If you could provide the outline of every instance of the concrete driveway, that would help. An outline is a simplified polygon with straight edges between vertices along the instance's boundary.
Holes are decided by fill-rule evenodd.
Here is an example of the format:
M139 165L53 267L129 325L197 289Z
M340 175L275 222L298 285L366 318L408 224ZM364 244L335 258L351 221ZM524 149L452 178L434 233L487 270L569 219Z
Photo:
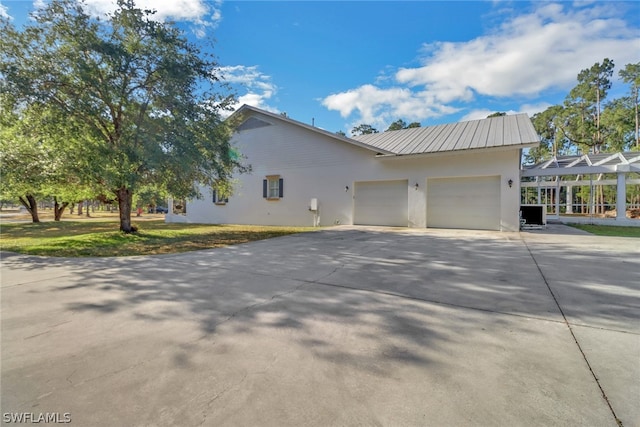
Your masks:
M52 413L74 425L295 426L364 425L617 426L640 426L640 241L636 239L595 237L558 225L545 232L511 233L342 227L225 248L177 255L113 259L55 259L2 254L1 404L4 424L13 416L39 417Z

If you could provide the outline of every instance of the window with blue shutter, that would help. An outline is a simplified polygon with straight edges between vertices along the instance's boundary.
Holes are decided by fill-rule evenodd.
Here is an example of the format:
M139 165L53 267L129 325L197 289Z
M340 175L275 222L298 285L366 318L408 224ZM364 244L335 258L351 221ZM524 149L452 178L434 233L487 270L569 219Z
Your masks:
M218 205L222 205L227 204L229 200L227 196L224 196L220 194L217 190L213 189L212 190L212 200L214 204Z
M263 198L266 198L268 200L278 200L283 197L283 179L278 175L269 175L263 181Z

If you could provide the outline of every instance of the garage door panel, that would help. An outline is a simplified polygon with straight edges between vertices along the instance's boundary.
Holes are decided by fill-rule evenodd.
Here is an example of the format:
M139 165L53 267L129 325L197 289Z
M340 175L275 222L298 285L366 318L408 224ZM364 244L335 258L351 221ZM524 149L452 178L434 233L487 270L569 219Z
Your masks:
M356 182L354 186L354 224L363 225L408 226L408 180L394 180L392 181L378 181Z
M427 183L427 226L437 228L455 228L500 230L500 176L490 176L488 177L438 178L429 179Z

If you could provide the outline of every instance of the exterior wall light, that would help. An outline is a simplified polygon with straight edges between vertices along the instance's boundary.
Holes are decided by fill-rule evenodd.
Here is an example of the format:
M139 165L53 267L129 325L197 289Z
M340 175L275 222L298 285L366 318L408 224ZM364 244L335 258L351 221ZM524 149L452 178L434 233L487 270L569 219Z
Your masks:
M419 186L420 185L416 182L414 187L416 191L417 189L418 191Z
M513 180L511 179L509 179L508 182L509 188L511 188L513 184Z
M349 186L347 186L349 185L345 186L345 192L348 192L349 190Z

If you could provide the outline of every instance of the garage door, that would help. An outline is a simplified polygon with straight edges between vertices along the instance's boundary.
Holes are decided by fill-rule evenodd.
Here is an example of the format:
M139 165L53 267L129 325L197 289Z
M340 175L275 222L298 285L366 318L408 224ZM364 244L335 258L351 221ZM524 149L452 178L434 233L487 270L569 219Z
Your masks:
M392 181L378 181L356 182L354 186L354 224L363 225L408 226L408 180L394 180Z
M491 176L489 177L440 178L427 179L427 227L444 228L480 229L500 230L500 176Z

